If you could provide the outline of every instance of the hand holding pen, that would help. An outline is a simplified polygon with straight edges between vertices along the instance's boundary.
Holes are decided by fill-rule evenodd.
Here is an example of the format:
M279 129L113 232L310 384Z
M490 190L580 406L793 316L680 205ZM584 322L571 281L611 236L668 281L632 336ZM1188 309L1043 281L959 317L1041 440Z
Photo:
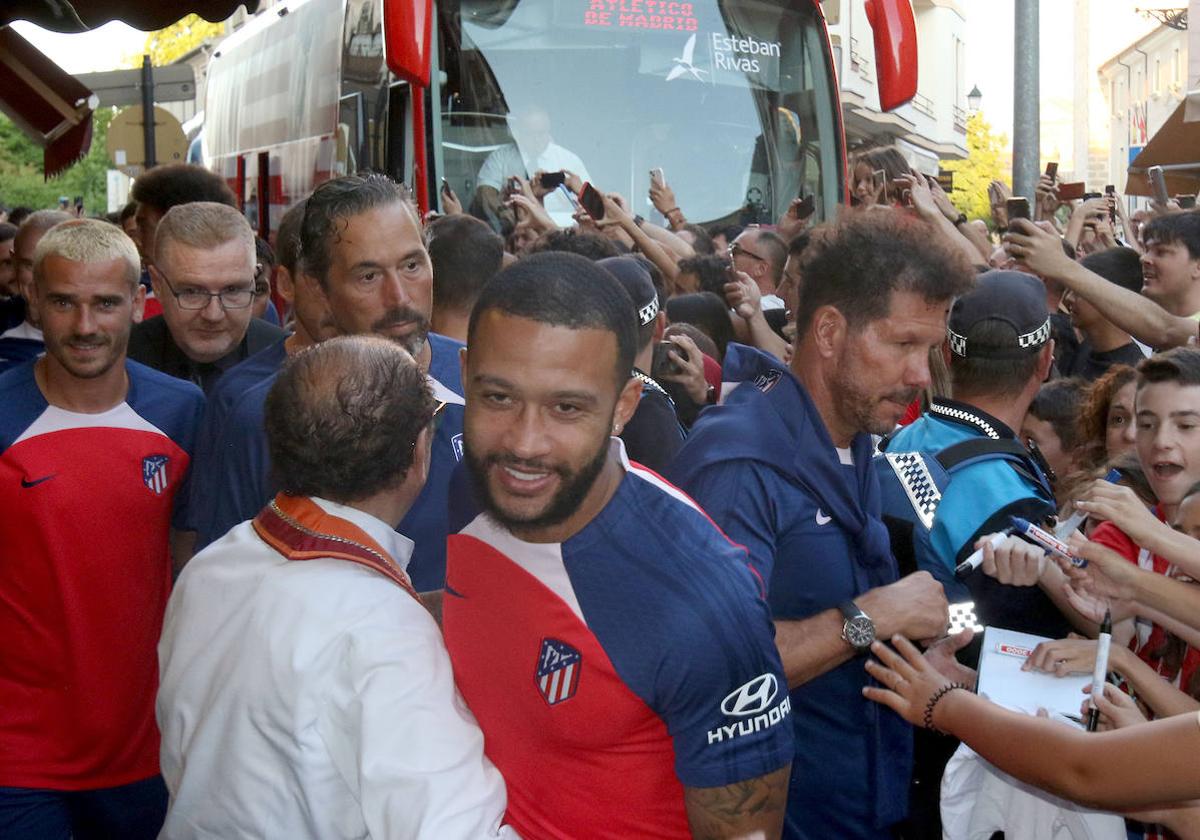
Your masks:
M1069 561L1072 565L1081 567L1086 565L1086 561L1074 555L1068 545L1048 531L1020 517L1011 517L1012 525L1010 529L983 538L983 544L970 556L956 567L956 574L961 576L982 565L984 561L985 551L989 548L993 550L998 549L1013 533L1039 546L1048 554Z
M1092 732L1096 731L1100 716L1100 710L1096 703L1095 698L1102 696L1105 689L1111 643L1112 629L1112 619L1110 610L1106 610L1100 629L1096 659L1092 675L1091 692L1087 721L1087 731Z

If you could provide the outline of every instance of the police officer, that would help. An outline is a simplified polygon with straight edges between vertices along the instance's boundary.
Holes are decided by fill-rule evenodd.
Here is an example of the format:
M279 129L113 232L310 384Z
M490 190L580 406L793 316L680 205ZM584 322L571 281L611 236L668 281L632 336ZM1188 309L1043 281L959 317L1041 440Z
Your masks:
M1029 406L1053 365L1054 344L1042 283L1034 276L1014 271L990 271L980 276L976 287L954 303L947 326L953 399L935 398L922 416L881 443L883 454L874 460L881 487L883 515L901 571L928 570L945 587L952 617L972 604L978 623L1056 638L1064 637L1072 629L1060 608L1069 610L1062 592L1064 580L1055 563L1045 562L1043 550L1011 535L1001 546L987 547L984 565L960 579L954 573L956 565L972 553L985 536L1007 529L1014 515L1044 525L1056 512L1046 462L1016 434ZM958 744L954 739L917 732L910 819L903 836L940 836L938 790L942 769ZM978 643L959 657L971 662L978 658Z
M1014 516L1042 524L1055 515L1055 501L1044 460L1016 432L1053 362L1053 343L1042 283L1031 275L1013 271L990 271L980 276L977 287L954 303L949 322L950 368L954 399L934 398L927 412L884 443L884 463L879 464L886 518L916 522L912 546L894 545L902 564L907 558L942 582L951 603L974 600L979 622L1057 638L1072 629L1056 605L1061 583L1052 564L1045 564L1038 587L1015 587L980 568L959 581L953 568L974 551L980 538L1006 529ZM925 464L941 491L922 486L921 471L911 469L906 453L923 453Z

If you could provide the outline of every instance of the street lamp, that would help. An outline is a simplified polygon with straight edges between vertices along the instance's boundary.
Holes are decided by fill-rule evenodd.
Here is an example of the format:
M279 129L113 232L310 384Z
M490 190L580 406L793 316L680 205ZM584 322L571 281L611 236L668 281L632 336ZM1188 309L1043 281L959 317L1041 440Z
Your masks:
M981 106L982 94L977 85L975 85L967 96L968 107L971 112L977 112Z

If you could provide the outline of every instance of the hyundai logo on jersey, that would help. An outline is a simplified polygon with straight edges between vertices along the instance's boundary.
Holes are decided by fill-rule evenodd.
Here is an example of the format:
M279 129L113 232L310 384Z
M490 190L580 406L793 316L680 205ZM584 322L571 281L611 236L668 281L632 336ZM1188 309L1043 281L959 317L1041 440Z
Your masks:
M742 717L761 713L768 708L778 692L778 682L773 674L765 673L736 689L724 698L721 708L723 713L730 716Z
M774 674L767 672L753 679L726 695L721 705L721 712L729 717L743 718L733 723L723 725L707 732L707 743L711 745L754 733L777 725L785 720L791 709L790 697L785 693L781 701L775 706L771 706L779 693L779 683Z
M168 456L159 454L147 456L142 459L142 474L145 485L156 495L161 495L168 485L166 466L169 460Z
M578 685L581 662L581 654L570 646L560 641L548 638L542 640L536 673L536 681L541 694L548 704L552 706L573 696Z

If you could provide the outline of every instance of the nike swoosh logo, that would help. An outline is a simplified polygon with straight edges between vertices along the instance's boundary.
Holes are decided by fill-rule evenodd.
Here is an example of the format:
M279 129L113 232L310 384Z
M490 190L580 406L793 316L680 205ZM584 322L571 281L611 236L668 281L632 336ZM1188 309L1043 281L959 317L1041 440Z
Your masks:
M818 507L815 518L817 525L823 526L832 521L832 517L824 514Z
M50 480L56 476L56 474L52 474L32 481L22 478L21 483L22 488L28 489Z

